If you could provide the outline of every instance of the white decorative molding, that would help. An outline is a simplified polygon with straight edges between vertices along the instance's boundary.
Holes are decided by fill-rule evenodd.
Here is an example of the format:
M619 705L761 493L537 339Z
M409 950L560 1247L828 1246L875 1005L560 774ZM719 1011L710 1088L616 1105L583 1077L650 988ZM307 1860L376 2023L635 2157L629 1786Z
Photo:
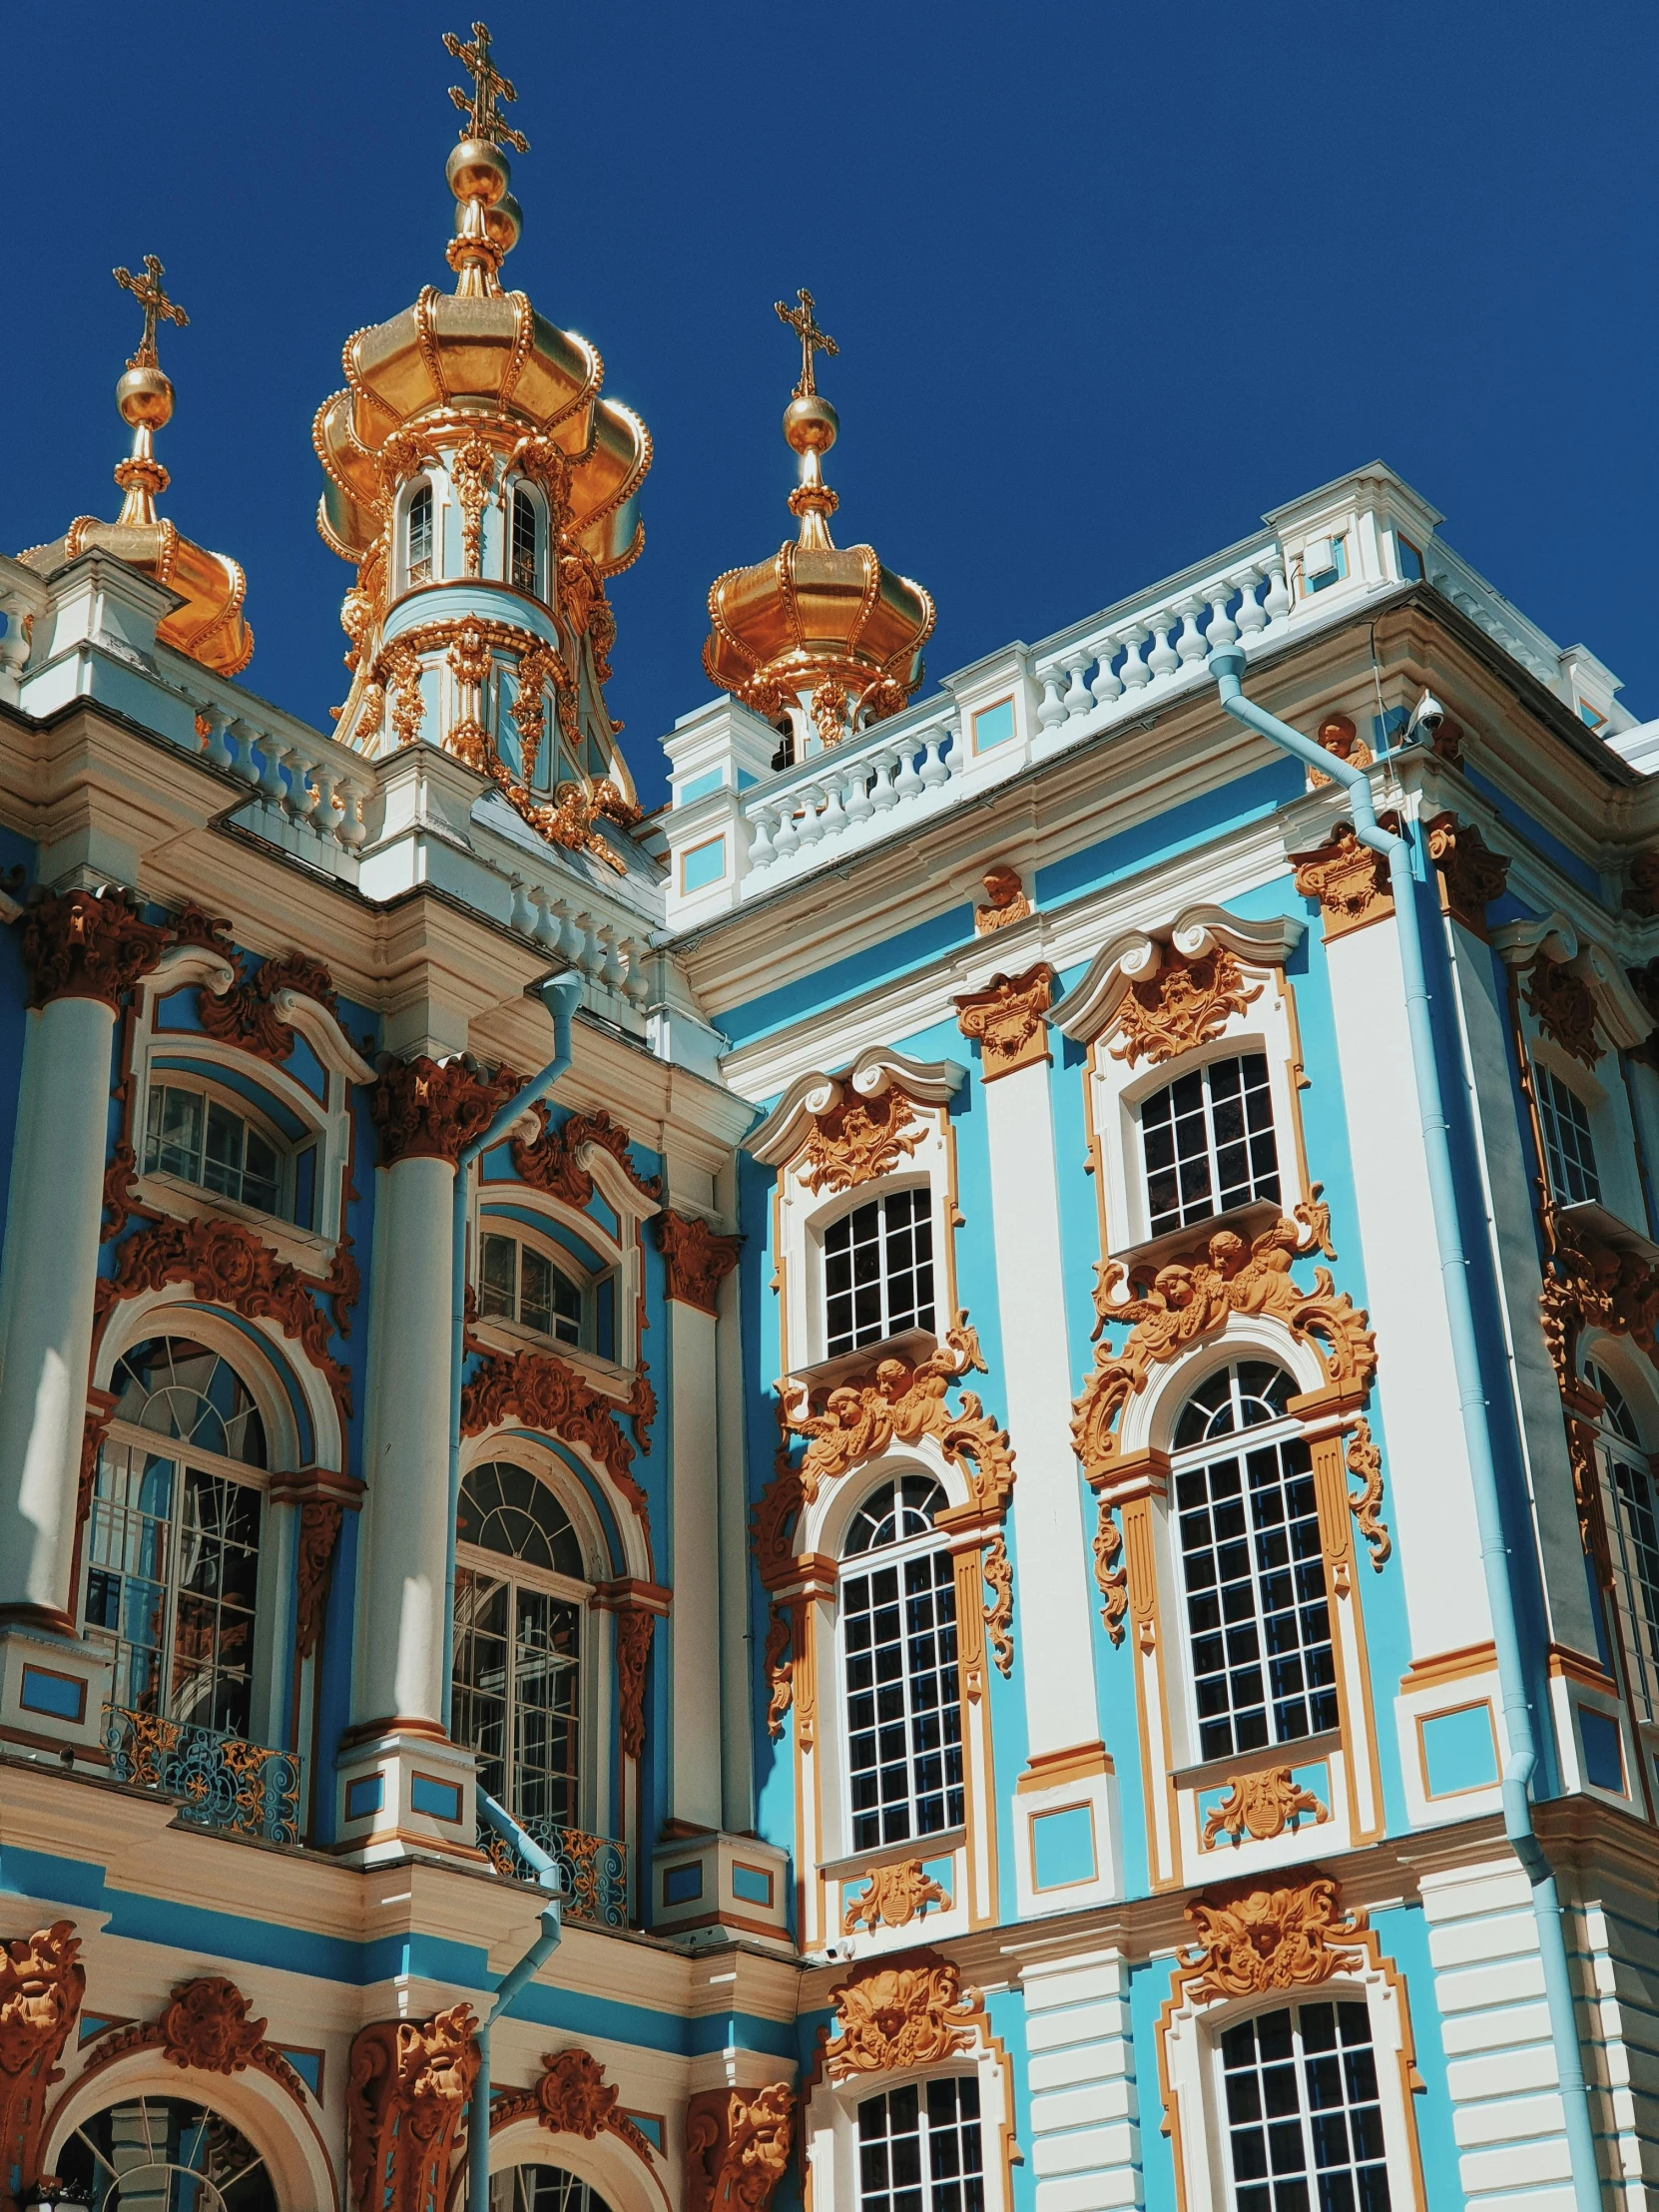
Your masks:
M1252 965L1282 967L1305 933L1302 917L1284 915L1263 921L1249 921L1211 903L1186 907L1173 921L1147 930L1128 930L1112 939L1097 952L1080 982L1066 995L1053 1023L1074 1042L1087 1042L1106 1025L1123 994L1132 985L1153 979L1164 963L1166 945L1186 961L1201 958L1220 945Z
M805 1139L811 1122L836 1109L848 1089L864 1100L882 1097L895 1083L918 1104L946 1105L960 1087L967 1071L962 1063L952 1060L923 1063L913 1061L886 1046L867 1046L838 1078L816 1070L797 1078L771 1113L745 1139L745 1148L764 1165L778 1166L790 1159Z
M1581 938L1572 921L1557 909L1543 917L1505 923L1491 933L1492 943L1508 966L1522 968L1540 955L1564 965L1568 972L1584 983L1594 1001L1598 1019L1609 1040L1619 1050L1632 1050L1644 1042L1654 1028L1653 1016L1633 990L1619 961L1601 944Z

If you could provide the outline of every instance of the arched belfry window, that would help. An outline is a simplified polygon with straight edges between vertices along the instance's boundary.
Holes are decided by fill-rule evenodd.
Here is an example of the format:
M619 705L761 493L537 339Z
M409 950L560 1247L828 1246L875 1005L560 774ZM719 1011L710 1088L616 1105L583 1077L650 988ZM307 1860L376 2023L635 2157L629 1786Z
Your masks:
M553 1830L581 1825L581 1669L584 1608L590 1591L577 1532L551 1488L527 1468L495 1460L470 1469L461 1486L457 1524L453 1714L454 1737L479 1755L479 1784L541 1841Z
M1289 1374L1269 1362L1247 1361L1216 1371L1191 1393L1176 1422L1171 1480L1176 1541L1186 1618L1197 1758L1203 1761L1295 1741L1337 1726L1335 1663L1310 1448L1285 1408L1298 1387Z
M1652 1720L1659 1711L1659 1494L1631 1407L1611 1375L1589 1362L1586 1379L1604 1400L1597 1426L1597 1453L1602 1476L1612 1570L1631 1666L1632 1686L1644 1717Z
M267 1435L258 1409L243 1380L219 1354L192 1339L163 1336L137 1346L120 1360L110 1382L117 1401L99 1459L89 1524L84 1619L117 1639L112 1701L117 1707L246 1737L251 1727L263 1488L255 1472L267 1466Z
M962 1824L964 1803L953 1564L935 1518L947 1501L941 1485L929 1475L911 1474L880 1484L853 1514L842 1549L840 1612L850 1849L861 1850L953 1830Z
M540 514L535 495L521 486L514 492L511 506L510 581L515 587L532 595L540 596Z
M431 485L423 482L413 492L409 499L405 519L405 571L409 587L430 582L434 573L434 509Z

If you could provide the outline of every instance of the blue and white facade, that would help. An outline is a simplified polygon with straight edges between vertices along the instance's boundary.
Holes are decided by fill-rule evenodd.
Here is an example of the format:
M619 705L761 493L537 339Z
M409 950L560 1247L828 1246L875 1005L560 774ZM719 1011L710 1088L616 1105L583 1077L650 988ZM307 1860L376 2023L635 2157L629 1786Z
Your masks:
M588 808L572 840L536 819L531 765L488 766L527 634L573 666L562 775L605 772L591 614L580 651L542 569L512 574L511 486L451 440L422 455L426 575L409 576L409 488L387 494L400 577L369 617L342 739L319 734L156 637L173 595L106 548L0 569L0 1074L9 1161L0 1316L0 2077L10 2192L337 2212L465 2202L474 2033L546 1907L526 1840L564 1869L564 1932L491 2027L493 2202L587 2190L616 2212L810 2202L816 2212L1261 2212L1293 2206L1566 2208L1575 2112L1592 2129L1603 2205L1638 2208L1658 2183L1659 1218L1659 743L1587 648L1559 649L1444 544L1435 511L1380 464L1272 513L1260 534L1034 647L1014 643L825 751L728 697L675 725L665 811ZM1395 898L1347 790L1224 714L1206 656L1239 647L1246 694L1356 772L1409 843L1504 1547L1485 1561L1416 1089ZM1537 1753L1530 1822L1559 1889L1584 2091L1564 2077L1532 1879L1504 1828L1503 1620L1513 1621ZM538 986L565 975L579 1002L546 1102L512 1107L560 1038Z

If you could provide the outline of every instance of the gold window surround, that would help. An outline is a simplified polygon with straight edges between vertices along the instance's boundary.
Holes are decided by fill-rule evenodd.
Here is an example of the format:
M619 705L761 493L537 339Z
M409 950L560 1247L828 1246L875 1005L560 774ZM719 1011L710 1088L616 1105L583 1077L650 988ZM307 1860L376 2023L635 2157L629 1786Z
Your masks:
M1319 1198L1309 1167L1299 1096L1307 1084L1295 989L1284 967L1305 927L1297 916L1247 922L1216 905L1186 907L1168 924L1121 932L1106 942L1051 1019L1068 1038L1086 1048L1082 1072L1088 1172L1093 1176L1103 1261L1187 1241L1202 1231L1201 1223L1151 1239L1138 1130L1140 1104L1189 1068L1259 1048L1268 1064L1281 1192L1278 1210L1288 1215Z
M964 1219L959 1211L955 1136L949 1106L967 1071L958 1061L919 1063L884 1045L865 1048L839 1075L815 1070L797 1079L745 1144L757 1161L776 1170L773 1197L773 1288L779 1299L780 1365L786 1375L806 1375L825 1360L822 1238L838 1217L884 1191L925 1186L930 1194L933 1243L935 1338L941 1338L957 1306L954 1238ZM880 1348L872 1345L844 1358L857 1363Z
M1339 1885L1310 1869L1313 1878L1271 1890L1236 1885L1202 1896L1186 1909L1195 1934L1175 1967L1155 2031L1164 2129L1171 2142L1178 2212L1224 2212L1231 2195L1223 2175L1226 2156L1224 2107L1217 2046L1221 2030L1249 2012L1310 2001L1362 2001L1367 2009L1377 2067L1388 2168L1396 2212L1423 2212L1426 2203L1413 2101L1426 2088L1417 2067L1406 1980L1360 1910L1343 1913Z
M1013 2065L1004 2042L991 2029L983 1991L965 1984L956 1961L932 1945L906 1950L900 1959L860 1959L851 1971L825 1968L803 2000L830 2005L831 2021L820 2029L813 2065L800 2087L806 2212L822 2212L856 2201L858 2189L857 2106L866 2098L944 2075L974 2075L979 2083L985 2212L1014 2212L1013 2165L1017 2152Z
M1283 1864L1374 1840L1383 1829L1381 1753L1358 1567L1357 1529L1363 1508L1381 1535L1376 1484L1368 1478L1372 1435L1355 1385L1323 1376L1318 1354L1273 1326L1231 1315L1198 1356L1181 1359L1153 1381L1138 1407L1134 1438L1108 1457L1085 1461L1085 1474L1098 1500L1094 1560L1106 1633L1127 1652L1134 1674L1137 1735L1145 1792L1149 1868L1155 1892L1224 1879L1232 1869ZM1267 1360L1312 1384L1287 1402L1311 1451L1339 1706L1337 1731L1311 1740L1306 1760L1295 1741L1202 1763L1189 1740L1187 1641L1170 1517L1171 1431L1192 1390L1220 1366L1247 1359ZM1325 1762L1331 1786L1315 1847L1287 1789L1276 1793L1280 1818L1246 1826L1236 1843L1205 1839L1200 1799L1219 1790L1259 1801L1274 1770ZM1378 1541L1370 1538L1373 1566L1381 1566Z
M956 1606L964 1803L964 1831L949 1851L931 1850L928 1838L914 1838L898 1852L904 1860L953 1859L952 1927L990 1926L997 1912L996 1797L988 1692L990 1670L1011 1671L1015 1622L1002 1528L1014 1476L1006 1434L970 1390L952 1407L946 1392L981 1365L976 1337L960 1317L925 1361L876 1361L838 1381L827 1411L823 1392L782 1384L779 1465L756 1511L756 1550L771 1607L765 1657L772 1688L769 1730L778 1739L790 1725L795 1773L798 1925L804 1949L839 1942L861 1951L909 1941L908 1924L887 1918L857 1935L843 1929L843 1885L883 1870L896 1846L843 1851L846 1787L841 1701L838 1595L844 1535L859 1504L880 1482L919 1472L938 1480L949 1501L934 1523L952 1559ZM790 1446L803 1436L808 1450L798 1461Z

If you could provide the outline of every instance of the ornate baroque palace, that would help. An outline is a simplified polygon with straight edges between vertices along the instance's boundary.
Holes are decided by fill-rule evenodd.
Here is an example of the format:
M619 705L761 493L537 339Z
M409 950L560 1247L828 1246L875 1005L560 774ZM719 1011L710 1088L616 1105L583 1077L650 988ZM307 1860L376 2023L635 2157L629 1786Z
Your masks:
M141 2212L1639 2212L1659 2191L1659 724L1636 726L1591 650L1558 646L1448 547L1435 509L1380 463L1275 510L1257 533L1116 605L922 686L929 594L833 534L831 342L804 290L770 341L802 368L783 426L798 472L779 551L714 582L704 668L718 693L666 736L671 801L643 819L608 710L612 577L640 555L648 430L604 385L599 352L508 287L512 92L479 25L463 43L447 280L345 343L343 386L315 414L322 538L347 564L348 696L321 733L258 696L239 564L190 541L162 459L182 313L155 259L120 273L143 336L119 383L121 510L0 563L0 1127L10 1160L0 1292L0 2201Z

